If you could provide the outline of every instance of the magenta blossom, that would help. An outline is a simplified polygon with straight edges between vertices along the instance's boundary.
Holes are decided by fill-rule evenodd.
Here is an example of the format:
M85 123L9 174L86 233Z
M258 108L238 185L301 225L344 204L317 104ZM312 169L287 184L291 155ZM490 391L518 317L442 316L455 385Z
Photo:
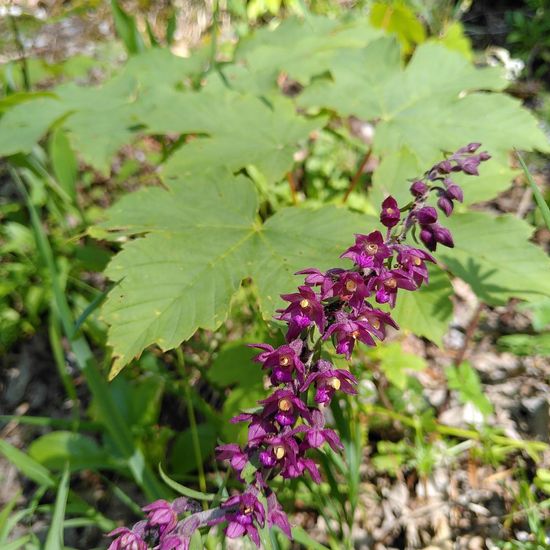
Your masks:
M376 301L379 303L388 303L392 309L395 305L398 289L405 289L411 291L416 290L417 286L412 277L407 272L400 269L384 270L380 275L373 278L370 282L370 287L376 290Z
M317 369L308 376L300 391L306 391L313 383L316 388L316 393L314 399L316 403L327 405L331 400L334 394L338 390L351 395L357 393L354 387L357 383L356 379L349 371L342 369L335 369L332 364L328 361L320 359L317 365ZM315 422L315 417L312 417L312 421Z
M388 228L392 228L399 223L401 214L397 201L391 196L388 196L383 202L380 216L380 220L383 225Z
M374 231L367 235L359 234L355 234L355 244L346 250L340 257L350 259L359 267L363 269L368 268L379 269L385 259L391 256L391 251L388 246L384 243L384 239L382 235L379 231Z
M265 522L265 512L263 507L255 495L250 492L246 492L242 494L234 496L225 501L221 506L228 510L226 517L228 524L225 531L226 535L230 538L237 538L246 534L260 548L260 541L257 526L263 527Z
M303 329L307 328L312 324L316 324L321 332L324 330L325 320L324 309L316 293L309 286L300 286L297 293L287 294L280 296L286 301L290 302L289 306L283 310L277 310L280 314L277 319L288 322L289 326L286 338L289 342L296 339L299 336Z
M111 542L108 550L148 550L148 545L143 539L145 532L145 528L146 522L139 522L131 530L125 527L119 527L108 533L108 536L116 536L117 538Z
M255 361L261 363L264 369L271 369L271 382L274 386L291 381L295 370L298 374L299 378L303 379L305 371L305 367L300 359L300 354L303 348L303 344L302 340L298 339L276 349L267 344L252 344L249 346L264 350L254 358Z

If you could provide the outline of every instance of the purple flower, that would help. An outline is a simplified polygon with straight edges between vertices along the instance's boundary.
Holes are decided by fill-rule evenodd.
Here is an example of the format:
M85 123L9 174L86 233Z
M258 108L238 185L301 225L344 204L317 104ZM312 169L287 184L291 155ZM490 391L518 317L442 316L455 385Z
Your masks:
M303 344L302 340L298 339L293 341L276 349L267 344L252 344L249 346L264 350L253 359L257 362L262 363L263 367L272 371L270 379L272 384L276 386L282 383L287 383L292 381L294 369L299 373L302 380L305 372L305 367L300 358L300 354L303 348Z
M281 472L285 471L290 467L295 466L299 451L299 447L293 435L293 432L290 431L282 435L272 437L264 441L266 448L259 453L259 460L266 468L271 468L278 464L281 468Z
M312 286L321 286L321 300L332 297L332 288L339 275L345 272L345 270L338 268L329 269L325 274L318 270L311 268L299 271L295 274L304 274L308 276L304 279L306 284Z
M264 408L261 414L264 418L273 418L282 426L292 426L300 416L307 418L309 417L309 411L307 407L300 398L293 391L286 389L281 389L275 391L271 396L259 402Z
M345 355L348 360L353 352L355 342L358 340L369 346L375 346L375 342L370 333L370 323L366 320L351 317L343 311L336 313L335 322L331 324L323 336L324 340L334 336L336 344L335 345L337 353Z
M297 293L287 294L280 296L286 301L290 302L289 306L283 310L276 310L281 314L276 318L288 322L289 328L286 337L288 341L295 340L298 335L306 328L314 322L322 333L325 323L324 309L318 298L317 294L308 286L300 286Z
M263 415L259 414L242 413L230 419L231 423L245 422L248 421L250 422L248 430L248 445L254 447L260 444L267 435L274 433L277 433L272 419L266 419Z
M392 196L388 196L383 202L381 211L380 220L382 224L386 227L391 228L398 224L400 220L400 212L398 204L396 200Z
M243 470L246 465L248 461L248 455L244 452L242 450L239 445L235 444L227 444L216 447L217 454L218 460L228 460L235 471L239 473Z
M249 491L242 494L231 497L220 506L227 509L226 518L228 522L225 532L229 538L237 538L246 534L260 548L260 541L257 526L263 527L265 520L265 510L255 495Z
M334 296L338 297L343 301L348 303L355 310L359 309L363 304L365 299L369 294L369 292L363 278L359 273L349 271L345 271L339 275L338 281L334 283L332 291Z
M449 180L446 180L447 186L447 193L448 197L452 200L456 200L459 202L463 202L463 192L461 187L454 183Z
M355 244L344 252L340 257L351 259L359 268L379 268L384 260L391 256L391 251L384 243L383 235L378 231L372 231L369 235L355 234Z
M161 542L159 546L159 550L188 550L190 546L190 539L181 535L173 533L164 537Z
M301 426L298 428L305 432L305 440L311 448L321 448L326 442L335 451L339 451L343 449L343 446L338 436L334 430L325 428L325 419L324 415L321 411L317 410L312 413L312 423L310 427Z
M417 286L412 277L405 271L401 269L395 269L393 270L387 270L375 277L371 279L370 284L376 291L376 300L380 303L388 303L392 309L395 305L398 289L404 289L412 291L417 289Z
M178 515L171 504L165 500L160 499L153 502L142 508L143 511L147 513L148 526L158 528L160 537L162 537L165 532L169 532L176 526L178 519Z
M427 283L429 278L428 270L425 264L426 260L435 264L435 259L428 253L422 250L404 245L395 246L398 251L397 261L402 267L412 278L419 288L423 283Z
M117 536L117 538L111 542L108 550L148 550L148 545L143 539L144 529L146 522L138 522L131 530L125 527L119 527L108 533L108 536Z
M278 501L274 492L271 491L267 497L267 522L270 527L277 525L290 540L292 538L291 529L287 516Z
M305 392L312 384L315 384L316 392L314 399L316 403L327 405L330 402L335 392L339 390L348 394L355 394L357 393L354 387L357 383L356 379L349 371L342 369L334 369L332 364L328 361L320 359L316 366L318 369L309 375L299 391ZM312 422L315 423L315 417L316 411L313 411Z

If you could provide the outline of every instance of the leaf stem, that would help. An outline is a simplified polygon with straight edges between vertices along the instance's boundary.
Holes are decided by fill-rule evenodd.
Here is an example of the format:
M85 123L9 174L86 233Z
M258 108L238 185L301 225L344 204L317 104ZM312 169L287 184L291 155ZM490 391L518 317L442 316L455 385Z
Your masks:
M176 350L177 361L179 369L184 379L184 390L187 407L188 417L192 438L196 464L199 476L199 487L201 492L205 493L207 488L206 485L206 478L203 463L203 459L200 444L200 440L198 432L194 406L190 388L190 381L185 370L185 359L181 347L177 347ZM207 509L208 507L207 503L203 500L203 506Z
M20 56L21 70L23 81L24 88L27 92L31 90L31 86L28 67L25 49L23 43L21 39L21 35L17 24L16 19L13 15L10 15L10 21L14 35L14 40Z
M372 148L370 148L363 157L362 161L353 177L347 190L343 198L342 202L344 205L355 188L372 154Z

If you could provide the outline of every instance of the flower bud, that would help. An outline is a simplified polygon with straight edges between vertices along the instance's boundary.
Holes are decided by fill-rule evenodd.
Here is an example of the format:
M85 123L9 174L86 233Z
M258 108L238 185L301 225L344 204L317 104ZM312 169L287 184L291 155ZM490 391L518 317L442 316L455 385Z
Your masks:
M393 197L389 196L384 200L382 204L382 208L380 218L381 223L385 226L389 228L393 227L399 223L400 217L400 213L397 201Z
M416 215L418 220L421 225L429 225L436 222L438 218L437 212L434 207L427 206L417 210Z
M410 188L410 191L414 196L419 197L425 194L429 189L429 188L424 182L420 181L414 181Z
M440 209L440 210L444 212L446 216L450 216L453 210L453 202L445 195L443 195L438 199L437 204Z
M434 236L436 241L447 247L452 248L454 247L454 243L450 231L446 228L437 225L433 228L434 232Z
M450 199L452 199L456 200L460 202L463 202L463 192L461 187L456 184L452 183L450 183L447 187L447 194Z
M430 251L435 251L437 244L437 242L433 233L430 227L426 226L421 230L420 235L420 239L424 244Z

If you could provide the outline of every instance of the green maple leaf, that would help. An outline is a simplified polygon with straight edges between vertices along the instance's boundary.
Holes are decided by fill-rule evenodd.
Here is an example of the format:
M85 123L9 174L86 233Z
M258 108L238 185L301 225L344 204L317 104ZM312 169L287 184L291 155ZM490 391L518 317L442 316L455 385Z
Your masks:
M332 80L315 80L297 99L299 105L306 107L325 107L345 116L353 115L363 119L377 121L373 150L382 156L398 152L404 147L413 152L421 166L427 167L440 157L442 151L452 151L469 142L480 141L485 149L498 156L512 148L549 150L548 141L538 128L536 119L515 100L498 92L507 85L500 70L493 68L476 69L461 55L437 44L429 43L419 46L407 67L402 67L397 45L391 39L385 38L376 41L361 50L342 51L331 67Z
M251 276L256 286L262 313L267 319L281 303L278 295L296 288L300 281L294 274L297 270L312 266L324 269L339 263L338 256L351 240L354 232L368 229L373 220L333 207L311 210L296 208L283 209L262 224L257 217L257 195L251 182L243 177L234 177L225 172L213 172L202 179L175 183L168 191L158 188L146 188L124 198L108 212L108 220L95 229L95 236L103 236L110 230L114 239L126 235L146 235L128 242L107 268L109 278L122 281L112 292L103 308L103 316L110 325L109 342L113 348L115 359L111 373L115 374L146 347L155 343L165 350L173 348L192 335L200 327L214 330L227 316L231 299L244 278Z
M444 221L444 225L448 227L453 235L455 245L454 249L438 248L437 256L445 263L452 273L467 282L479 298L487 304L496 305L502 304L513 297L531 300L545 296L550 296L550 260L542 249L529 242L533 229L528 223L512 215L495 216L478 212L459 213Z
M233 87L240 90L262 94L277 91L277 77L282 73L289 77L302 83L307 83L314 76L328 70L331 66L335 55L343 48L360 48L382 35L382 31L375 29L363 18L348 20L336 20L321 16L310 16L305 19L290 18L285 20L274 31L265 27L254 32L251 36L240 41L235 54L235 64L226 67L223 72Z

